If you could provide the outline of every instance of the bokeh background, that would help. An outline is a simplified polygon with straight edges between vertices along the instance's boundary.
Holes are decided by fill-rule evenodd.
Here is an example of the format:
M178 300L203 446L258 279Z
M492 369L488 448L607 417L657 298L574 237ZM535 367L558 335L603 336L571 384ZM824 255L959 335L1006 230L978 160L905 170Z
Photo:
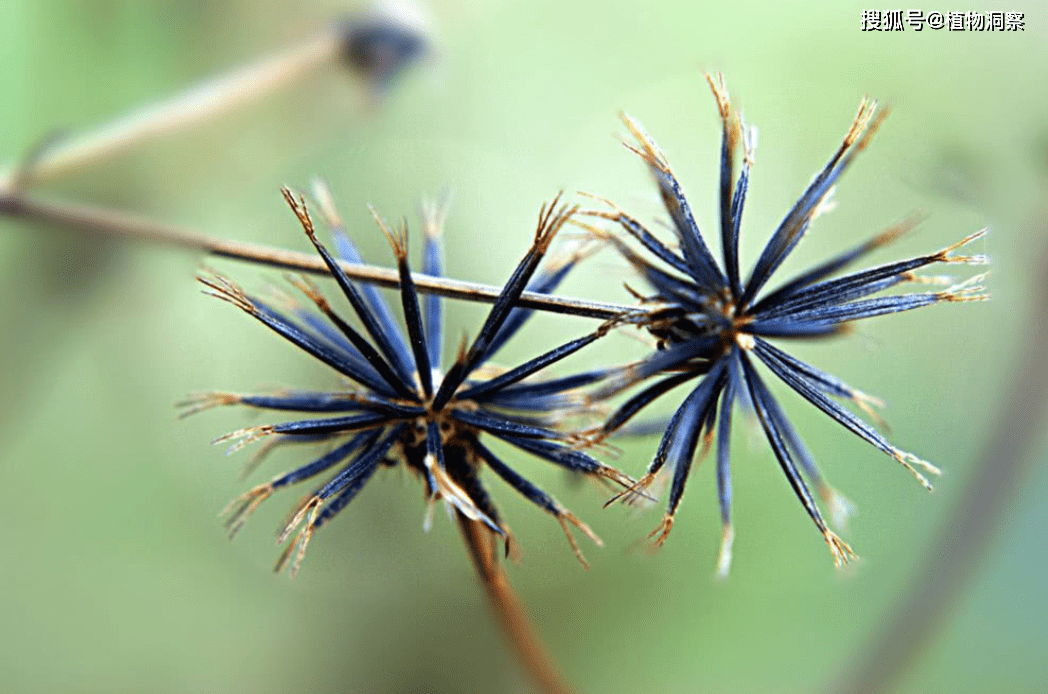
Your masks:
M446 235L449 272L456 277L499 284L527 245L539 205L561 189L599 192L647 219L657 211L656 196L642 165L617 142L619 109L639 118L667 152L706 229L714 228L719 123L700 70L719 69L760 138L743 233L743 260L750 263L786 208L837 146L864 92L893 105L893 115L838 188L838 208L815 225L785 272L838 251L919 209L930 215L919 231L876 255L879 262L940 248L985 225L994 231L977 250L994 256L990 303L942 306L866 323L855 337L795 351L886 401L893 441L947 469L931 497L891 460L858 441L780 387L786 406L830 477L860 508L847 536L864 560L854 571L838 574L756 429L739 426L734 440L736 544L731 580L711 580L720 532L709 462L694 472L672 538L657 556L630 549L659 519L661 511L601 510L604 495L529 459L518 463L603 535L606 548L585 547L593 570L581 571L552 520L493 481L494 493L521 542L525 560L509 574L570 679L588 692L803 692L820 688L854 657L882 618L950 511L997 416L1035 295L1033 261L1046 241L1038 230L1048 176L1048 95L1043 86L1048 47L1043 6L1022 2L919 6L925 10L1025 11L1026 31L1006 33L863 33L858 3L529 2L445 0L430 5L439 59L402 79L380 105L366 98L358 78L331 68L240 113L137 147L133 152L49 183L48 194L129 209L227 237L305 250L308 246L279 197L279 184L306 187L314 174L326 177L364 254L386 265L390 256L365 207L414 220L418 198L448 187L455 192ZM193 278L200 256L0 220L0 547L0 690L7 692L463 692L526 691L486 607L454 525L441 515L428 535L421 528L424 504L418 482L395 471L381 476L315 540L297 580L271 574L274 530L297 495L292 491L265 504L231 545L215 517L229 498L300 459L294 450L275 454L250 482L236 479L247 454L226 458L211 438L259 419L228 410L177 421L173 404L193 390L332 385L332 375L230 307L200 295ZM11 162L51 132L83 129L309 35L349 7L341 2L107 2L12 0L0 4L0 158ZM905 692L1043 692L1048 632L1044 539L1048 476L1034 464L956 612L899 686ZM623 266L605 252L584 265L562 291L578 296L628 302ZM592 327L587 320L542 316L503 355L522 359ZM645 348L626 332L577 357L564 368L636 358ZM450 313L449 341L476 329L485 309L458 303ZM642 472L657 440L622 443L618 466ZM243 264L211 262L256 290L280 277Z

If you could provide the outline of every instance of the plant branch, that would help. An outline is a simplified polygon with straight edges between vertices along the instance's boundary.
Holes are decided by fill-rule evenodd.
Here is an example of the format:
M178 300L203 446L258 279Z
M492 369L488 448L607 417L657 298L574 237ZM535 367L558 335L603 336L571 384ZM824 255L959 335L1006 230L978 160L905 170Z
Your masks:
M535 633L534 628L518 601L510 583L499 565L491 532L479 522L470 520L458 513L457 517L464 540L480 579L502 628L521 664L534 681L540 691L546 694L570 694L576 691L565 682Z
M255 244L221 239L175 225L163 223L125 212L89 205L48 200L16 190L0 189L0 216L34 220L70 229L156 243L209 253L218 256L310 274L328 274L328 269L318 255L292 251ZM529 292L524 292L516 304L521 307L556 313L607 320L642 314L646 309L630 306ZM500 287L412 273L417 290L450 298L489 303L494 303L502 291ZM395 288L399 288L399 273L393 269L341 262L341 266L349 277L364 282Z
M137 110L93 130L60 140L51 147L44 146L21 167L15 166L0 173L0 189L15 187L15 180L22 186L45 181L123 152L148 139L196 124L254 101L313 72L324 64L338 59L343 45L343 31L338 25L333 26L282 52L208 80L181 93Z

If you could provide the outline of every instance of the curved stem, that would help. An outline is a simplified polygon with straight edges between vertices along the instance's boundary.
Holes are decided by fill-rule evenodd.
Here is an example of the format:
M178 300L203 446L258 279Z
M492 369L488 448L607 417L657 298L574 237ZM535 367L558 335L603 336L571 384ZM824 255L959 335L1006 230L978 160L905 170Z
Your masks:
M147 139L199 123L217 115L247 104L314 72L317 68L338 58L343 41L339 28L334 25L281 52L211 79L174 96L144 107L94 129L57 142L54 146L41 149L24 171L17 166L0 173L0 187L7 187L13 180L20 179L22 184L42 182L127 150Z
M1041 291L1039 304L1025 323L1031 331L1013 369L1014 381L1006 391L1010 396L1002 408L999 423L980 455L960 501L931 545L933 549L919 565L902 594L888 610L888 618L862 648L859 657L824 691L835 694L876 694L889 691L916 660L948 618L989 546L992 535L1034 461L1031 449L1040 438L1048 402L1048 368L1044 360L1044 345L1048 343L1048 298ZM1038 287L1048 285L1048 251L1047 247L1041 257ZM1041 238L1048 229L1041 228Z
M220 239L175 225L159 222L125 212L89 205L46 200L17 189L6 189L0 184L0 216L35 220L71 229L137 240L149 241L273 267L314 274L330 274L321 256L254 244ZM525 291L515 305L525 308L606 320L621 318L626 315L639 315L646 310L635 307L566 297L560 297ZM420 274L411 273L418 291L464 300L494 303L501 294L502 288ZM356 280L399 289L399 273L393 269L341 262L341 266L348 276Z
M480 579L502 628L521 664L541 692L548 694L571 694L576 691L562 679L561 675L535 633L535 629L518 601L510 583L498 563L492 533L480 523L456 514L463 537Z

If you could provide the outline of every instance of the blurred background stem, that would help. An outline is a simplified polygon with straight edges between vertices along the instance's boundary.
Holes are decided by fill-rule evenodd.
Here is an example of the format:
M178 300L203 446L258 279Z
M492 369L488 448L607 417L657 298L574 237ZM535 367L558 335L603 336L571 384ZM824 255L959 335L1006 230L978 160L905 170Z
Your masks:
M90 131L59 139L51 146L44 142L25 167L16 165L0 173L0 191L47 181L124 152L148 139L205 122L239 107L246 106L268 94L293 83L326 64L334 62L342 52L344 39L340 27L333 25L328 29L308 38L300 44L197 85L182 93L136 110Z
M1048 294L1041 290L1025 325L1030 329L1013 360L1012 381L1004 392L1009 395L998 411L997 425L978 458L974 472L963 491L961 499L931 543L921 562L878 630L864 644L851 665L825 691L829 694L877 694L890 691L922 656L951 616L991 545L993 537L1032 466L1034 449L1043 433L1043 423L1048 406L1048 365L1043 361L1048 340ZM1035 278L1038 287L1048 286L1048 244L1041 251ZM1043 211L1032 225L1032 237L1048 238L1048 215Z

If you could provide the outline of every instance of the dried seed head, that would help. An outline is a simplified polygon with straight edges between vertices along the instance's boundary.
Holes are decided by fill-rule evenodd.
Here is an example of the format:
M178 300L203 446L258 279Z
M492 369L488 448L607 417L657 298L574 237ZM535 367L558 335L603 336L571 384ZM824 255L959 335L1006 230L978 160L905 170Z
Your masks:
M282 442L326 444L328 450L313 461L278 476L241 497L231 507L230 531L236 532L254 509L275 490L326 474L326 481L313 489L283 527L278 542L289 542L277 566L295 573L315 532L350 502L380 466L401 464L425 478L430 509L439 498L464 519L479 521L509 545L508 533L479 478L480 469L486 465L518 492L555 517L562 527L571 524L600 544L592 530L556 501L515 472L479 441L481 436L494 436L530 454L570 470L626 486L634 480L571 446L577 439L561 425L586 413L579 387L601 381L611 372L603 368L555 379L541 379L536 374L605 335L615 323L607 322L591 333L553 349L511 369L493 367L490 358L523 325L531 312L515 305L524 290L551 293L564 276L588 251L578 249L540 269L553 238L578 208L559 204L559 196L541 210L533 242L507 283L474 341L461 343L457 360L446 371L438 366L443 338L439 301L418 298L408 263L406 223L393 230L373 211L396 256L407 340L379 292L370 286L358 288L319 239L304 199L284 188L283 196L364 328L352 327L309 280L292 276L287 280L309 298L319 315L288 299L279 309L246 294L242 289L219 275L202 277L209 292L242 308L274 332L338 372L350 384L332 392L283 391L272 395L206 394L185 401L186 414L228 403L306 415L298 420L245 428L220 437L218 441L236 440L230 453L257 439L273 436L258 457ZM427 274L440 275L440 232L444 211L427 205L423 224L425 233L424 264ZM326 187L318 182L314 186L323 220L341 225ZM334 237L342 262L365 262L339 226ZM582 557L569 535L574 554Z
M593 406L637 385L640 389L609 415L604 426L586 432L592 442L602 441L620 429L645 406L689 380L695 385L667 423L659 447L641 480L612 499L632 500L637 490L649 485L670 459L674 470L666 515L654 534L659 545L668 534L701 438L703 452L717 439L717 474L723 537L717 573L726 573L732 546L729 436L734 402L741 400L752 410L795 494L826 541L838 567L854 556L848 546L828 528L809 485L814 487L836 525L842 525L850 504L826 483L816 463L755 367L756 361L831 419L902 464L929 490L931 485L918 468L937 475L939 469L889 443L876 429L837 401L850 402L881 427L885 425L872 408L882 402L774 346L776 339L825 339L847 332L855 321L940 303L985 300L984 274L933 292L887 295L883 292L904 283L938 284L943 278L919 276L915 271L937 263L980 265L988 260L983 255L958 255L956 250L984 236L980 231L938 252L842 275L848 265L908 232L918 221L914 216L768 291L766 285L806 233L812 221L827 210L842 173L870 142L888 112L865 97L837 150L771 234L747 279L739 270L738 242L757 136L732 106L722 75L706 75L722 122L720 209L722 259L718 260L706 245L684 193L661 150L638 122L623 114L622 119L635 141L626 145L648 164L671 222L672 242L664 242L610 201L607 210L584 210L586 218L609 221L619 228L618 235L583 222L575 222L615 248L651 286L651 292L631 290L643 305L661 304L661 308L638 314L633 321L656 338L657 351L641 361L621 368L588 394ZM735 151L741 138L744 148L742 166L736 171Z

